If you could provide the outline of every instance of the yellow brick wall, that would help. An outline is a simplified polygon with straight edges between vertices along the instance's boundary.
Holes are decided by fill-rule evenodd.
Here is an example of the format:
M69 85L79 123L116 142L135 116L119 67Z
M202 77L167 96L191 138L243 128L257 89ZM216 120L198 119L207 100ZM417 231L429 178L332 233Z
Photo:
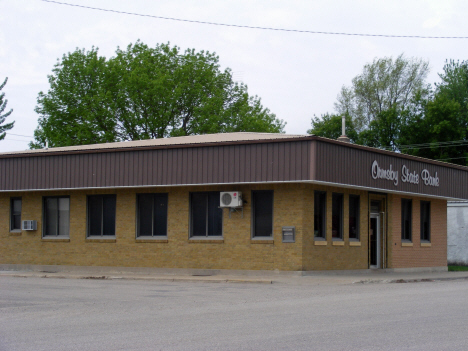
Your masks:
M75 265L214 269L293 270L368 269L368 193L364 191L307 184L292 184L243 185L126 189L86 190L10 193L0 193L0 264ZM431 200L431 225L432 247L421 247L419 240L419 198L413 198L413 247L401 247L400 218L400 196L388 195L388 268L439 266L446 265L446 201ZM242 191L246 202L243 213L239 211L232 213L230 219L228 209L223 209L223 242L189 240L189 194L193 191L234 191ZM136 193L168 192L168 242L148 241L135 240L136 222ZM116 231L116 240L92 241L86 239L86 197L93 194L117 194ZM42 196L70 195L70 241L42 240ZM274 190L273 241L251 241L251 190L268 190ZM315 245L313 234L314 224L314 190L327 191L327 220L326 245ZM344 237L342 246L333 245L331 234L332 192L344 193ZM38 220L38 230L33 232L9 233L10 196L22 196L22 220ZM352 246L348 237L349 194L360 195L360 246ZM296 226L296 243L282 243L281 230L283 226Z
M185 188L161 188L122 190L86 190L62 192L29 192L0 195L0 240L0 264L27 264L105 266L228 269L301 270L302 266L302 215L300 198L301 186L292 185L199 187ZM239 211L232 213L230 219L228 209L223 209L223 242L189 241L189 192L194 191L212 191L214 190L233 190L242 191L247 202L243 212ZM168 192L168 242L139 242L135 239L136 221L136 194L146 192ZM86 196L93 194L117 194L116 225L116 240L91 241L86 239ZM42 197L53 195L70 195L70 241L42 240ZM272 241L251 241L251 190L261 190L270 189L274 190L274 237ZM9 232L9 196L22 196L22 220L38 220L38 231L24 231L18 236ZM281 232L282 226L296 226L296 243L282 243Z
M329 187L309 185L304 193L304 197L303 201L304 207L304 234L308 239L304 242L303 252L304 260L304 270L331 270L368 269L368 223L367 192L341 188ZM327 191L326 207L326 245L315 245L314 236L314 190ZM333 245L332 234L332 192L344 193L344 211L343 215L344 219L343 230L343 246ZM349 194L360 195L360 237L359 246L350 246L349 233Z

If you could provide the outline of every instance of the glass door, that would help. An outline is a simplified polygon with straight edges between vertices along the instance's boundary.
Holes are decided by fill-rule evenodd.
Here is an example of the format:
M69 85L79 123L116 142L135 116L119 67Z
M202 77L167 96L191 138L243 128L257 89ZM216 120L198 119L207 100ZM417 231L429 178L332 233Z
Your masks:
M370 240L370 264L371 268L380 268L380 221L379 214L371 214L370 217L369 240Z

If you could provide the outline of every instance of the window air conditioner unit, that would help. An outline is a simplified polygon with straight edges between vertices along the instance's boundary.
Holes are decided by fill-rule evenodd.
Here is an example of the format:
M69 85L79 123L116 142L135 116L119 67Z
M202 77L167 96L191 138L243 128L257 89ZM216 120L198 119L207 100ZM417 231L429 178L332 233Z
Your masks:
M35 220L23 220L22 223L22 230L37 230L37 221Z
M239 192L235 191L233 192L220 192L220 207L224 208L225 207L231 208L236 207L243 207L242 192Z

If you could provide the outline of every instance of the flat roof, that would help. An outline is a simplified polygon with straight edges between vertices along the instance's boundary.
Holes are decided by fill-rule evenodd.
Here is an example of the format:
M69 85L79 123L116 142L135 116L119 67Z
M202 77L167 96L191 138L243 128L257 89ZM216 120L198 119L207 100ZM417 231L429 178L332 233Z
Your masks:
M35 154L80 151L87 151L109 149L120 149L146 147L169 146L201 144L227 142L258 141L263 141L285 139L292 139L310 137L308 134L294 134L272 133L240 132L222 133L175 137L152 139L129 141L106 143L83 145L60 147L54 147L46 149L37 149L18 151L0 153L0 156L5 155L12 155Z

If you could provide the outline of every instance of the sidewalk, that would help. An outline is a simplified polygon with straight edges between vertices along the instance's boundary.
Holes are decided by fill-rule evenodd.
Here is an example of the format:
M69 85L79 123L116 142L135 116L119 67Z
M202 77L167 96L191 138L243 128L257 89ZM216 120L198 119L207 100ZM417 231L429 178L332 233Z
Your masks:
M48 266L39 266L34 269L10 270L0 266L0 277L19 277L26 278L30 277L41 278L70 279L91 279L114 280L118 279L133 280L147 280L173 282L183 281L188 282L223 283L246 283L269 284L277 283L288 284L307 284L332 285L355 284L400 283L425 282L468 279L468 272L387 272L376 270L346 271L327 271L307 272L307 275L302 275L302 272L239 271L181 270L166 270L136 269L104 267L70 267Z

